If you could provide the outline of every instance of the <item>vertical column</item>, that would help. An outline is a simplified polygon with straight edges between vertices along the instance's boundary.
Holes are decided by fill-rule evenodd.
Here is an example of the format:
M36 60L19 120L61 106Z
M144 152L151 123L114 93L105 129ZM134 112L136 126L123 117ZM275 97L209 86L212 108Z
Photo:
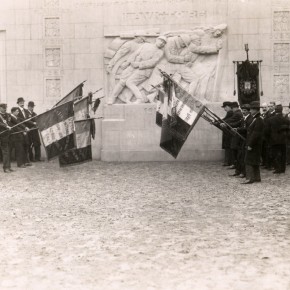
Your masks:
M285 105L289 103L289 97L290 75L289 76L290 69L290 1L282 1L272 0L272 16L273 22L272 26L273 52L273 91L275 99L281 101Z
M61 80L62 70L62 55L61 42L60 35L61 37L60 18L60 0L44 0L44 9L45 13L44 22L44 46L43 50L44 56L44 71L45 93L46 103L52 105L58 101L61 97L61 90L62 84Z

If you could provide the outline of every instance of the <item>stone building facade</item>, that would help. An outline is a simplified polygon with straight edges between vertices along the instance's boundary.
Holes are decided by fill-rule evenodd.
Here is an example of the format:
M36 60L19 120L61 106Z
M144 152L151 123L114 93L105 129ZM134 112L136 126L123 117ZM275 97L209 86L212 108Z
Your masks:
M35 109L39 113L49 108L74 87L85 80L84 95L101 87L105 88L99 95L105 94L107 99L110 93L107 65L106 52L113 40L118 37L130 39L139 34L150 39L171 31L182 31L199 27L208 27L225 23L227 28L219 55L215 78L214 95L210 106L222 115L219 102L238 99L233 95L234 83L233 60L245 60L244 44L248 43L250 50L250 60L262 60L262 80L264 95L260 101L280 100L284 105L289 104L290 68L290 0L284 0L13 0L9 1L3 0L0 7L0 99L11 107L19 96L27 101L32 100L38 105ZM95 158L106 160L169 160L158 148L159 131L154 126L154 104L129 105L115 104L109 107L103 104L99 114L106 118L102 121L96 121L97 133L94 149ZM202 122L191 135L180 158L184 160L193 159L220 159L220 133Z

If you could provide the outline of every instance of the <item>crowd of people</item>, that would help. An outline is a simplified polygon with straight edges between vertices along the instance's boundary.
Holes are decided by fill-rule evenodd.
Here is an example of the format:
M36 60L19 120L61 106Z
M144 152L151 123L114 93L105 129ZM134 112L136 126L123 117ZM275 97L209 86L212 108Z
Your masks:
M1 103L0 106L0 145L2 156L3 167L4 173L10 173L14 171L11 167L11 156L15 155L17 167L24 168L33 164L30 162L41 162L41 144L39 135L34 118L36 114L34 110L35 105L33 101L28 102L27 108L24 108L25 100L22 98L18 98L16 106L11 108L10 114L7 111L7 104Z
M283 107L280 103L270 102L269 104L265 103L260 106L260 102L254 101L249 104L243 104L240 109L238 102L224 102L222 106L226 112L226 115L218 126L223 130L222 147L225 152L225 156L223 165L236 171L229 176L245 178L242 184L251 184L255 182L261 182L260 167L263 167L268 170L273 171L273 174L283 174L286 170L286 165L290 163L290 111L287 113L283 113Z

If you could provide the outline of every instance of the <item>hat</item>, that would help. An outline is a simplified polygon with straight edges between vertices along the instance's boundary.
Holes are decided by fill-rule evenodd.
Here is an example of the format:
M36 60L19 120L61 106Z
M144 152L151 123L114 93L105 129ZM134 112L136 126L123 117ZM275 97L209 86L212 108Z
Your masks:
M166 43L167 42L167 38L166 37L161 35L162 36L157 37L157 39L160 39Z
M231 108L231 102L227 101L225 103L224 101L222 107L225 108L223 107L230 106Z
M252 101L250 104L250 109L260 109L260 102L258 101Z
M231 105L232 108L238 108L239 106L238 102L232 102Z
M5 108L7 108L7 104L3 103L0 103L0 107Z
M17 99L17 103L24 102L25 100L21 97Z
M27 106L30 107L34 107L35 105L33 101L29 101Z
M187 47L188 45L189 47L189 45L191 41L191 37L187 34L181 34L180 37Z
M249 111L250 109L250 105L248 104L244 104L244 106L243 104L241 108Z
M280 104L275 106L275 111L278 112L282 112L283 110L283 106Z

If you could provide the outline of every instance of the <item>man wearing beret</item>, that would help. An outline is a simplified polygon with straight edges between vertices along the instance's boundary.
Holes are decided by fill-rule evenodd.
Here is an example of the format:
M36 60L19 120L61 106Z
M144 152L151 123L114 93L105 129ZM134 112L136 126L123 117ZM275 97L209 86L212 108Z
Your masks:
M255 182L261 182L260 169L261 156L263 136L264 125L263 120L260 115L260 104L257 100L250 103L250 112L253 118L253 119L247 130L246 149L245 163L246 167L246 181L242 184L251 184Z
M4 173L9 173L13 171L11 168L10 157L10 153L9 138L11 129L10 122L10 117L11 117L6 111L7 109L7 105L1 102L0 107L0 147L2 152L3 162L3 167Z
M33 129L28 133L29 139L29 157L30 161L37 162L42 161L41 158L41 144L39 134L37 129L36 128L36 124L34 119L32 119L32 121L34 125L29 129ZM33 101L29 101L31 102L28 102L28 118L31 118L37 116L37 115L34 111L34 109L35 105ZM34 153L33 151L34 148Z
M223 130L222 139L222 149L226 150L225 151L225 154L223 166L230 166L232 162L231 159L231 152L230 148L231 140L231 134ZM222 109L223 107L226 112L226 115L222 120L226 122L228 119L232 117L233 113L231 106L231 102L227 101L225 102L223 102Z
M282 115L283 108L281 104L275 106L275 116L268 119L267 126L265 129L265 133L268 137L272 148L271 149L274 159L274 169L275 169L273 173L276 174L285 173L286 167L286 152L287 132L289 129L289 121Z

